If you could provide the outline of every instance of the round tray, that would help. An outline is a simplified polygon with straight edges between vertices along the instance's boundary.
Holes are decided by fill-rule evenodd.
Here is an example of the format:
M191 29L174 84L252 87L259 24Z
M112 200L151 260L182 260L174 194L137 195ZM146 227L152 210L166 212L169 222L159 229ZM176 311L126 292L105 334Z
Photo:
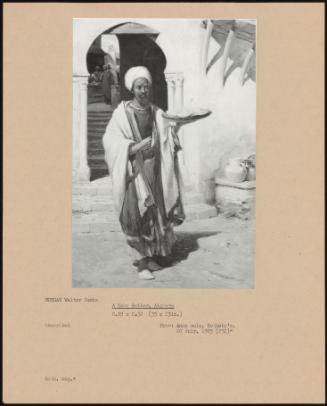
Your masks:
M188 111L184 111L173 113L175 112L165 112L163 113L163 117L171 121L175 122L179 124L185 124L193 122L206 117L210 115L211 111L207 109L199 109L197 110L192 112Z

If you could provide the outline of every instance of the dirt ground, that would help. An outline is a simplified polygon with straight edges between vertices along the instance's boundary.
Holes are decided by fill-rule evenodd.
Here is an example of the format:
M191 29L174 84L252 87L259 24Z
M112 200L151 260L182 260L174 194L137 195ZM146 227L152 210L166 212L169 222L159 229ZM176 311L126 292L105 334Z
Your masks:
M78 233L73 235L73 287L80 288L175 288L254 288L255 278L255 220L242 220L234 217L228 218L217 216L217 217L186 222L182 225L175 228L177 238L172 257L173 263L168 267L154 273L155 279L145 281L138 278L136 267L132 265L124 235L120 232L117 224L106 232L98 233Z

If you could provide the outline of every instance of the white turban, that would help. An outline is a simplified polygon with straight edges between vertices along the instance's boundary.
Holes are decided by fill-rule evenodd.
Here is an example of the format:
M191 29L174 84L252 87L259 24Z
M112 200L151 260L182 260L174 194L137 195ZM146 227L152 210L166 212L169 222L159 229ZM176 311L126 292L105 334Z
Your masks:
M140 66L130 68L126 73L125 76L125 85L127 89L131 91L132 90L134 81L139 78L143 78L147 79L151 86L152 80L151 75L149 71L146 67Z

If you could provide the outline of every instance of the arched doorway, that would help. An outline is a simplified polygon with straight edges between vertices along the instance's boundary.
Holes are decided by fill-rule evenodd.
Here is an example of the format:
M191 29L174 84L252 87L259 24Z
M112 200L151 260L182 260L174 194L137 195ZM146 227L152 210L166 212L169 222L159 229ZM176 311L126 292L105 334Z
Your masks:
M104 159L104 152L102 144L102 136L115 108L120 100L129 100L134 96L124 87L123 79L127 70L134 66L142 65L148 68L152 76L152 85L151 102L167 111L168 100L167 93L167 86L164 73L166 66L166 58L163 52L156 42L159 32L142 24L127 22L111 28L100 34L92 43L87 54L87 65L90 75L94 72L96 66L102 63L101 68L109 62L118 74L118 84L108 106L105 101L103 83L93 84L89 83L88 88L88 164L90 168L90 181L94 180L104 176L108 175L108 169ZM105 48L104 43L107 37L109 46Z
M116 35L119 41L120 53L120 74L123 79L127 70L131 67L141 65L147 67L151 73L153 82L151 99L153 103L157 105L165 111L167 108L167 85L165 80L164 71L166 67L166 58L163 52L156 42L159 32L143 25L134 23L125 23L111 30L111 33ZM132 94L122 85L121 93L122 99L132 99Z

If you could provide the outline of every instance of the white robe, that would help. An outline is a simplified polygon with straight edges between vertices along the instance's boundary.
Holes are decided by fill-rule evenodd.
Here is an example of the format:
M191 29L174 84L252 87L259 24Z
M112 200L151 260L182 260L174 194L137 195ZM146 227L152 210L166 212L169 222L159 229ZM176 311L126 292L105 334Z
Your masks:
M132 175L132 168L129 159L129 149L130 145L136 142L125 110L125 102L121 102L115 111L106 129L103 139L103 144L105 152L105 159L109 168L109 172L112 182L115 208L118 216L120 216L125 197L127 178ZM167 214L176 203L177 199L183 204L183 183L178 158L175 161L174 143L172 134L168 121L162 115L163 111L158 108L156 112L156 127L158 132L160 147L161 176L164 202ZM142 217L146 209L145 200L151 196L151 192L147 186L141 171L139 172L135 179L139 210ZM141 168L142 164L142 153L138 152L136 156Z

